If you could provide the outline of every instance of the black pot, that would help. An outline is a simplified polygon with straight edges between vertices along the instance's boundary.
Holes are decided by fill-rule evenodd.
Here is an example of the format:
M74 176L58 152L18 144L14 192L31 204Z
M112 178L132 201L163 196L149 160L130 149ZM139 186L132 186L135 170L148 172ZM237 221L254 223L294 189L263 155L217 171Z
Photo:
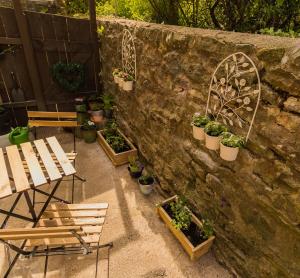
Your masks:
M142 174L143 168L139 169L141 170L137 172L132 172L130 169L130 167L128 167L128 171L129 171L131 177L135 179L138 179Z
M0 135L3 135L9 133L11 129L11 122L10 115L9 111L5 110L4 112L0 113Z

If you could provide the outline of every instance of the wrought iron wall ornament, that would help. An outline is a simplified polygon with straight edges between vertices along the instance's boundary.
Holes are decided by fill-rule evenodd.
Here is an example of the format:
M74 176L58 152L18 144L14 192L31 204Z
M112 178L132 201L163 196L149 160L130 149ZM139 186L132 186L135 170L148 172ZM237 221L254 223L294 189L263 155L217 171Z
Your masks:
M251 58L242 52L238 52L228 56L218 65L212 77L210 85L206 111L206 115L210 114L216 121L221 121L226 125L239 128L248 141L260 100L261 92L261 86L259 74L257 68Z
M135 81L136 79L136 50L135 46L134 39L131 33L128 29L125 29L123 33L122 44L122 63L123 71L133 76Z

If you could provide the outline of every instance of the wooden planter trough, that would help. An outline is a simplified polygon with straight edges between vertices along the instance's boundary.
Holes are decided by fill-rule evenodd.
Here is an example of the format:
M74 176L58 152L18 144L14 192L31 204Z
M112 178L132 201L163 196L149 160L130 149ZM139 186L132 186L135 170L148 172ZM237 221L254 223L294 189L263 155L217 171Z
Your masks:
M162 206L178 199L177 195L174 196L168 199L157 205L157 212L158 214L162 219L173 234L179 241L190 257L191 260L195 260L199 258L208 252L212 245L215 238L215 236L212 236L204 242L203 242L197 246L193 246L192 244L182 231L175 228L176 227L172 224L172 220L171 218ZM199 227L203 226L202 225L201 221L192 213L192 221Z
M120 153L115 153L115 152L106 141L103 135L103 130L98 131L97 134L97 138L98 142L112 162L114 166L119 166L128 163L128 157L131 156L137 156L137 150L135 147L123 133L118 129L118 133L125 139L127 144L129 145L131 149L127 151Z

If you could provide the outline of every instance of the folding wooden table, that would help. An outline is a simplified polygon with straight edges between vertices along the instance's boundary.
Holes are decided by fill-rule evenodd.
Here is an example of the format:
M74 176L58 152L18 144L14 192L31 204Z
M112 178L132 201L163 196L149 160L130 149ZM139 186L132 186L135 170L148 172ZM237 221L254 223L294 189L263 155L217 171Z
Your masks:
M35 227L42 216L48 205L53 198L66 203L66 201L55 196L54 195L64 177L74 175L76 171L73 166L68 157L55 137L49 137L49 138L37 140L21 144L19 149L16 145L6 147L6 151L0 148L0 199L6 198L13 195L18 195L8 211L0 208L0 213L6 215L4 220L0 227L0 229L4 229L10 216L34 223L31 227ZM48 197L39 212L36 211L29 195L30 190L36 191ZM31 216L31 218L14 212L15 209L23 194ZM39 189L40 185L55 183L50 193L45 192ZM18 258L18 253L13 261L12 266L14 265Z

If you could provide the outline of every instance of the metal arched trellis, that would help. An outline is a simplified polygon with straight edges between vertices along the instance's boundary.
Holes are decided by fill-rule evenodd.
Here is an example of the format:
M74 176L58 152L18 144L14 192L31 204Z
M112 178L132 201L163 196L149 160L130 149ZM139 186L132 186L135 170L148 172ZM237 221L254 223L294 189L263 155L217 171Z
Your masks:
M123 71L133 76L135 81L137 77L136 74L136 50L135 46L134 39L131 33L128 29L125 29L123 33L122 44L122 63Z
M230 126L239 128L241 132L246 131L247 132L241 135L246 135L246 141L248 140L259 104L261 93L261 86L259 74L257 68L251 58L242 52L238 52L228 56L218 65L212 77L210 85L206 111L206 115L209 114L216 120L221 121L225 124Z

